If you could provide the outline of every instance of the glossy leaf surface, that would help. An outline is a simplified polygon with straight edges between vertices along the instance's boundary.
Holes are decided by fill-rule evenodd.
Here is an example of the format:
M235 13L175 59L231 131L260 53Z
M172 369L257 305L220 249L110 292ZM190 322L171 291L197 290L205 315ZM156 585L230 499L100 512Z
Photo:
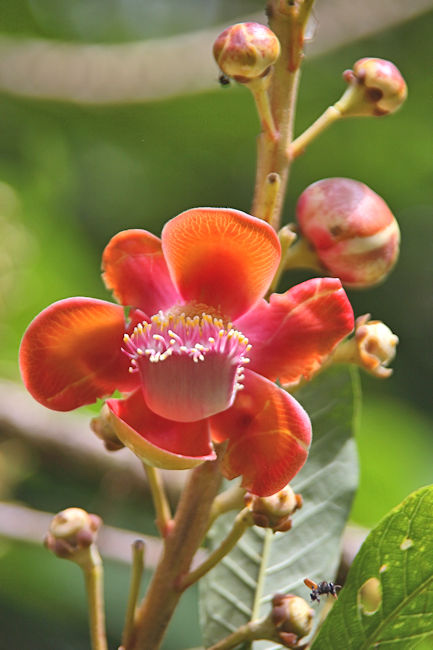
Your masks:
M366 650L376 648L384 648L392 650L410 650L433 647L433 486L427 486L413 493L386 516L382 520L367 537L351 568L344 588L315 641L311 650L320 650L331 647L335 650Z

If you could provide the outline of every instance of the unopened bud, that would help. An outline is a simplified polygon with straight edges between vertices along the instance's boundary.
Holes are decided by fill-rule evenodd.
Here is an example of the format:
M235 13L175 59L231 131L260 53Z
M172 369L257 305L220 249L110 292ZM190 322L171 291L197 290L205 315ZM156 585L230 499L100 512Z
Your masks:
M334 105L344 117L356 116L383 116L394 112L400 107L407 97L407 86L397 67L389 61L377 58L362 58L355 63L352 70L346 70L343 75L344 79L350 85L340 100Z
M253 520L255 525L266 528L270 528L275 532L284 532L290 529L292 525L291 516L294 512L302 506L302 499L301 495L295 494L289 484L284 489L275 494L268 497L260 497L247 493L245 497L245 504L250 508Z
M362 288L374 285L385 279L397 260L399 251L400 233L397 221L383 199L366 185L355 180L343 178L331 178L318 181L306 188L299 198L296 210L299 224L303 235L313 248L325 272L340 279L347 287Z
M396 347L399 341L398 337L391 331L389 327L382 322L377 320L369 320L370 315L366 314L356 319L355 332L355 338L360 364L365 370L378 377L385 378L392 374L392 369L387 367L394 358L396 354Z
M217 38L213 47L214 58L223 73L241 83L246 83L254 79L265 76L278 58L280 53L280 46L277 36L267 27L259 23L247 22L233 25L222 32Z
M62 511L55 515L51 523L47 534L44 541L46 547L55 554L60 557L73 560L77 558L83 550L87 549L96 541L97 533L102 523L101 518L96 515L87 513L84 509L72 507Z
M314 612L308 604L303 598L289 594L287 595L277 594L273 597L272 604L273 606L271 616L273 622L278 632L281 642L287 647L294 647L300 638L304 637L310 633L312 627Z
M124 447L124 443L119 440L112 424L111 412L106 404L104 404L101 410L100 415L91 419L90 426L93 432L103 441L105 446L108 451L116 451Z

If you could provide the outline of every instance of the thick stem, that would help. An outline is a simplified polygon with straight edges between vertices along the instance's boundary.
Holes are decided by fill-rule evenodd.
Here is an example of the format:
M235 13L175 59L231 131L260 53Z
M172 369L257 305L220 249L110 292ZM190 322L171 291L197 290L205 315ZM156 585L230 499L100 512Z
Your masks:
M247 529L254 524L249 508L244 508L236 517L233 526L227 536L221 543L206 559L206 560L193 571L183 576L179 582L179 587L183 590L196 582L216 565L226 555L230 552Z
M275 65L269 89L271 109L278 136L272 141L265 132L259 136L258 143L256 182L252 210L252 214L262 219L266 219L267 191L267 179L269 174L278 173L280 180L279 192L274 204L272 214L268 220L275 229L279 229L285 194L288 181L291 159L289 152L293 134L293 129L300 65L302 61L305 26L314 0L305 0L300 9L289 7L287 13L281 13L277 2L269 1L269 21L270 27L279 39L281 46L281 54Z
M101 558L98 551L93 544L89 549L89 561L83 562L79 562L84 574L88 602L89 618L89 624L92 650L107 650L107 644L105 626L105 611L103 589L103 567Z
M156 515L156 524L162 537L166 536L172 524L170 507L168 502L161 477L157 469L144 463L143 463L146 473L154 504Z
M188 572L192 559L202 540L208 524L210 509L219 487L221 476L219 469L219 460L206 462L192 471L179 503L173 524L166 537L164 550L144 600L137 614L135 629L126 650L157 650L160 646L168 624L182 593L178 586L179 577Z

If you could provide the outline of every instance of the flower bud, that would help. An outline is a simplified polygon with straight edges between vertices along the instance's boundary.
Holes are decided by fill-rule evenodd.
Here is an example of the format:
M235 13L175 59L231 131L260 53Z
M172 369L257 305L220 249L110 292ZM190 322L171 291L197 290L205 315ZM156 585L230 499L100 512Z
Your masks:
M388 274L398 258L400 237L399 227L391 211L383 199L363 183L351 179L341 178L331 178L318 181L306 188L299 198L296 210L299 224L303 235L315 251L324 271L340 279L347 287L362 288L374 285L382 281Z
M353 69L344 71L343 77L349 86L343 96L335 106L339 109L343 116L382 116L396 111L407 98L407 86L397 67L391 62L376 58L362 58L355 63Z
M291 487L288 485L277 493L268 497L260 497L247 493L245 497L245 503L250 508L253 520L255 525L266 528L270 528L275 532L284 532L290 529L292 524L290 517L297 509L302 507L302 497L294 492Z
M110 410L106 404L104 404L98 417L91 418L90 426L95 435L103 441L107 451L116 451L124 447L123 442L118 438L112 423L112 419Z
M80 508L71 507L56 514L51 522L49 529L44 541L46 547L60 558L75 559L79 556L81 551L86 550L96 541L97 533L102 523L101 518L96 515L87 513L86 511Z
M233 25L222 32L217 38L213 47L213 53L216 61L223 73L241 83L246 83L254 79L265 76L278 58L280 53L280 46L277 36L267 27L259 23L247 22Z
M299 639L309 634L312 628L314 612L308 604L303 598L289 594L288 595L276 594L272 600L273 609L272 607L271 617L274 624L278 631L281 642L287 647L294 647Z
M396 354L396 347L399 341L398 337L391 331L389 327L382 322L377 320L369 320L370 316L368 313L356 319L355 332L355 338L359 359L359 363L365 370L378 377L385 378L392 374L392 370L386 366L393 360Z

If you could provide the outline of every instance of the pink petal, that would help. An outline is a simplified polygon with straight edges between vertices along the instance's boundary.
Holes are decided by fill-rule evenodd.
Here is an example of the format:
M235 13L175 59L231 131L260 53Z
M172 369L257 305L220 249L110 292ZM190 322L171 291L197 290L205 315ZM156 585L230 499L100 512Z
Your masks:
M354 324L353 310L339 280L335 278L317 278L302 283L282 294L272 294L269 303L262 301L247 314L235 323L253 346L248 355L251 360L249 368L273 380L279 379L282 384L294 384L301 378L311 376L320 366L337 344L353 330Z
M166 263L162 251L160 239L145 230L133 229L120 232L113 237L105 248L102 261L103 273L103 278L107 288L112 290L115 297L121 304L140 308L145 312L150 315L182 301L170 278Z
M207 420L191 423L181 423L166 419L153 413L147 406L143 398L141 389L138 389L125 399L110 399L106 401L111 414L111 423L119 439L127 446L143 461L151 465L168 469L188 469L208 460L214 460L216 456L210 440L209 426Z
M116 389L123 391L131 391L137 384L138 378L128 373L129 361L121 350L125 325L123 308L105 301L88 298L77 297L59 301L53 304L40 313L30 324L25 333L20 347L20 367L23 380L30 393L43 405L54 410L66 411L95 402L97 398L110 394Z
M217 308L221 315L232 319L246 312L264 295L277 269L280 257L280 244L275 231L265 222L237 210L209 208L197 208L182 213L167 223L162 231L162 245L170 272L181 294L186 301L193 301Z
M212 435L215 441L220 442L228 438L229 442L223 460L223 474L230 479L242 475L242 486L258 496L268 496L281 490L299 471L306 460L311 439L311 424L308 416L301 406L292 396L268 380L248 370L245 374L244 390L239 392L232 407L210 419Z

